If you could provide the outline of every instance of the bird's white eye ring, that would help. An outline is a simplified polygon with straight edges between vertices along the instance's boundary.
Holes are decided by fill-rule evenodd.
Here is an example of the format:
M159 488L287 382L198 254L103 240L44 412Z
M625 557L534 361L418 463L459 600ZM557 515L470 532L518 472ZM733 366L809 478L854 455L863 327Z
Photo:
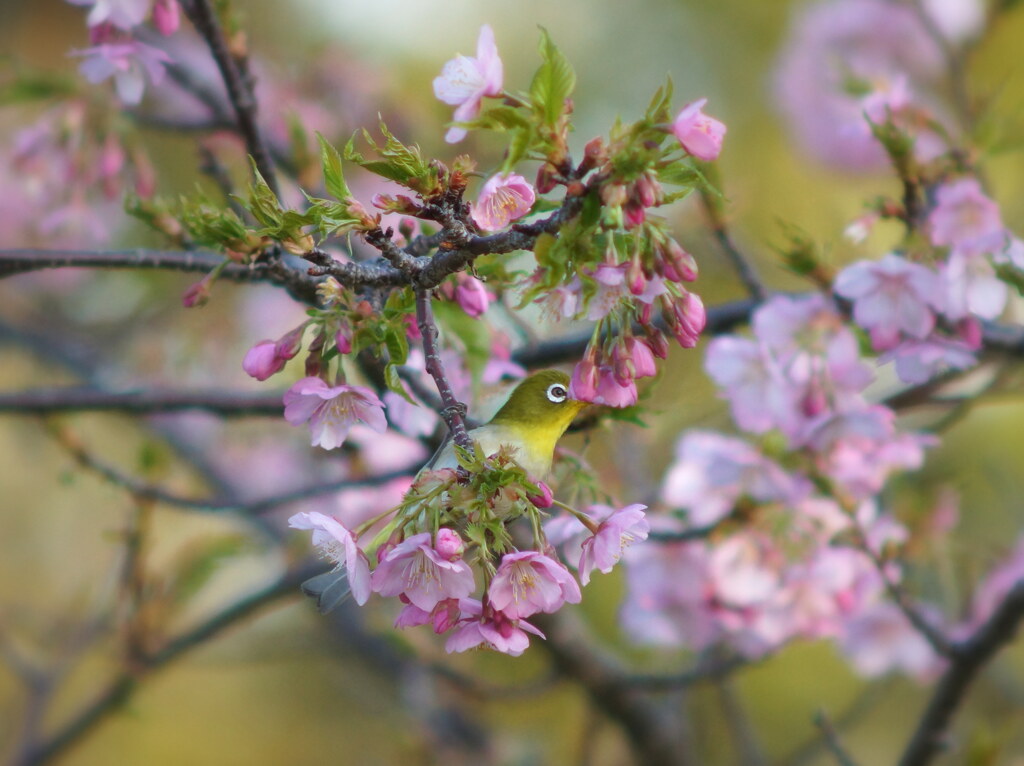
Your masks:
M546 391L546 395L549 401L556 403L561 403L566 401L568 397L567 389L563 384L556 383L549 386Z

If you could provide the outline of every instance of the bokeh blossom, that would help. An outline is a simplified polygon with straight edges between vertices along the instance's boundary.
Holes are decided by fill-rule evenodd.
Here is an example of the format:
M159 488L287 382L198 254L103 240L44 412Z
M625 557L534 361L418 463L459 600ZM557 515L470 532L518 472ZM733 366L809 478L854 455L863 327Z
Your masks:
M476 57L458 56L445 64L440 75L433 82L434 92L437 98L445 103L456 107L453 117L453 122L468 122L479 114L483 97L494 97L501 94L503 82L503 66L496 47L492 28L486 24L481 27L478 39ZM463 128L453 125L446 134L445 139L448 143L457 143L465 137L468 132Z
M309 422L313 445L329 449L338 448L345 440L351 427L361 421L380 434L387 430L387 424L383 404L377 396L367 388L343 384L331 386L318 377L306 377L295 383L284 395L285 419L294 426Z

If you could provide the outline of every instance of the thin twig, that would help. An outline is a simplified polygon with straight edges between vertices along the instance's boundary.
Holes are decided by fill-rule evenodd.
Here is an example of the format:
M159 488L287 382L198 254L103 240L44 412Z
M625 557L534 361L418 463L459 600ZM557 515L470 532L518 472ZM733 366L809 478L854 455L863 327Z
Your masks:
M24 391L0 393L0 412L23 415L44 415L69 412L98 411L137 414L159 414L189 411L204 411L226 418L261 416L266 417L279 417L283 414L282 392L265 393L217 390L199 390L187 391L160 389L115 392L89 387L70 387L38 388Z
M307 565L301 569L288 572L272 584L233 603L197 626L168 641L157 651L137 657L133 670L123 672L110 682L100 694L71 717L47 739L23 755L13 766L40 766L61 754L87 734L97 723L118 710L128 699L139 681L146 675L161 668L246 618L265 606L281 599L299 595L299 584L323 567L316 565Z
M467 433L464 419L466 411L465 405L457 400L446 375L437 345L437 330L433 317L431 306L430 291L416 290L416 306L417 324L422 336L426 370L436 383L443 407L441 414L447 425L455 444L466 449L472 449L472 443Z
M991 658L1015 638L1024 615L1024 580L1020 580L1010 590L989 619L967 640L957 644L951 663L941 678L899 762L899 766L925 766L945 747L944 739L954 714L966 696L968 688Z
M216 12L208 0L182 0L182 8L196 29L206 42L220 71L238 122L239 131L245 141L247 149L261 175L275 194L279 191L276 174L270 153L261 134L257 119L257 103L254 91L254 83L246 56L237 54L230 49Z
M137 498L154 501L179 508L203 512L237 512L252 516L261 514L290 504L349 489L378 486L414 473L420 466L412 466L364 478L347 478L314 484L250 501L219 497L203 498L190 498L172 492L160 486L142 481L95 457L64 429L52 428L52 433L59 443L82 468L92 471L113 484L124 489Z
M840 766L858 766L846 750L840 741L838 733L826 714L823 710L819 710L815 715L813 719L814 724L821 732L825 745L835 758Z
M748 294L756 303L763 303L768 298L768 292L757 273L751 261L736 245L732 239L728 226L722 212L721 206L712 196L713 192L707 188L701 187L700 194L703 205L709 219L713 235L732 265Z

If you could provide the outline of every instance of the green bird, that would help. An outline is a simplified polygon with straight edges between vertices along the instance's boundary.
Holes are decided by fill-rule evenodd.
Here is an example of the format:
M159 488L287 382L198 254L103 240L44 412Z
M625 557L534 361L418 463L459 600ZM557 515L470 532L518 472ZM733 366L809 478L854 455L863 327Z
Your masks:
M558 370L545 370L530 375L518 384L506 402L489 422L468 432L471 439L479 445L485 455L496 454L502 446L511 448L513 458L535 480L543 480L550 472L556 445L577 414L589 403L571 398L569 394L570 376ZM319 611L326 614L343 602L350 592L343 568L311 578L301 585L303 592L316 599ZM449 437L421 471L458 467L453 443Z
M479 444L485 455L496 454L502 446L512 448L515 461L535 479L545 479L550 472L556 444L576 416L589 403L569 398L569 376L558 370L544 370L527 377L518 384L507 401L488 423L469 431L470 438ZM458 467L453 444L449 439L424 468L432 470Z

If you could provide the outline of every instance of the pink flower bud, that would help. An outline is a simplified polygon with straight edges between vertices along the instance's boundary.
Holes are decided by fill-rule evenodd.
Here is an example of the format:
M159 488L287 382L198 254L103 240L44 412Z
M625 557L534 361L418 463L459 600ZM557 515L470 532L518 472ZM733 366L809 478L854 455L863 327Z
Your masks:
M634 257L627 266L626 275L626 280L630 293L634 295L642 295L646 287L647 281L643 272L642 266L638 257Z
M337 349L340 354L351 354L352 348L351 329L348 325L344 325L339 329L335 335L335 342Z
M546 194L554 190L557 185L555 178L556 171L550 164L546 163L539 168L535 182L536 192L540 194Z
M597 394L597 369L594 361L590 358L585 358L575 366L570 383L570 397L582 401L593 401Z
M645 340L630 337L625 340L624 345L631 361L635 378L650 377L656 375L657 369L652 348Z
M208 278L204 277L203 279L187 288L182 297L183 306L187 308L198 307L206 304L209 299L211 286Z
M474 318L480 317L486 310L492 298L481 281L475 277L464 273L458 273L455 291L455 300L466 314Z
M957 333L964 342L970 349L975 350L979 349L982 344L982 327L980 321L975 317L966 317L957 324Z
M290 360L298 353L301 348L301 343L307 324L305 322L300 325L280 338L275 345L275 353L277 357L283 360Z
M456 531L449 528L442 527L438 531L435 537L435 550L445 559L449 561L453 561L461 557L465 549L465 544L461 537Z
M153 8L152 17L153 23L160 33L166 36L173 34L179 28L180 20L180 9L177 0L156 0Z
M668 358L669 346L667 341L663 334L659 332L655 332L647 337L646 342L655 357L662 359Z
M535 507L544 509L553 506L553 493L549 486L544 481L537 481L536 484L540 491L540 494L527 496L527 500L532 503Z
M646 219L646 213L643 207L633 202L628 202L623 209L625 220L625 224L627 229L635 228L643 224Z
M253 346L246 354L242 363L243 370L252 377L260 381L264 381L284 368L285 360L279 358L276 352L276 345L274 341L264 340Z
M662 250L665 266L663 273L666 279L677 282L690 282L695 281L698 275L698 269L697 264L693 256L682 248L675 240L670 239Z
M687 292L672 302L672 311L674 322L672 329L678 343L684 348L692 348L696 346L701 332L706 324L706 313L701 299L694 293Z

